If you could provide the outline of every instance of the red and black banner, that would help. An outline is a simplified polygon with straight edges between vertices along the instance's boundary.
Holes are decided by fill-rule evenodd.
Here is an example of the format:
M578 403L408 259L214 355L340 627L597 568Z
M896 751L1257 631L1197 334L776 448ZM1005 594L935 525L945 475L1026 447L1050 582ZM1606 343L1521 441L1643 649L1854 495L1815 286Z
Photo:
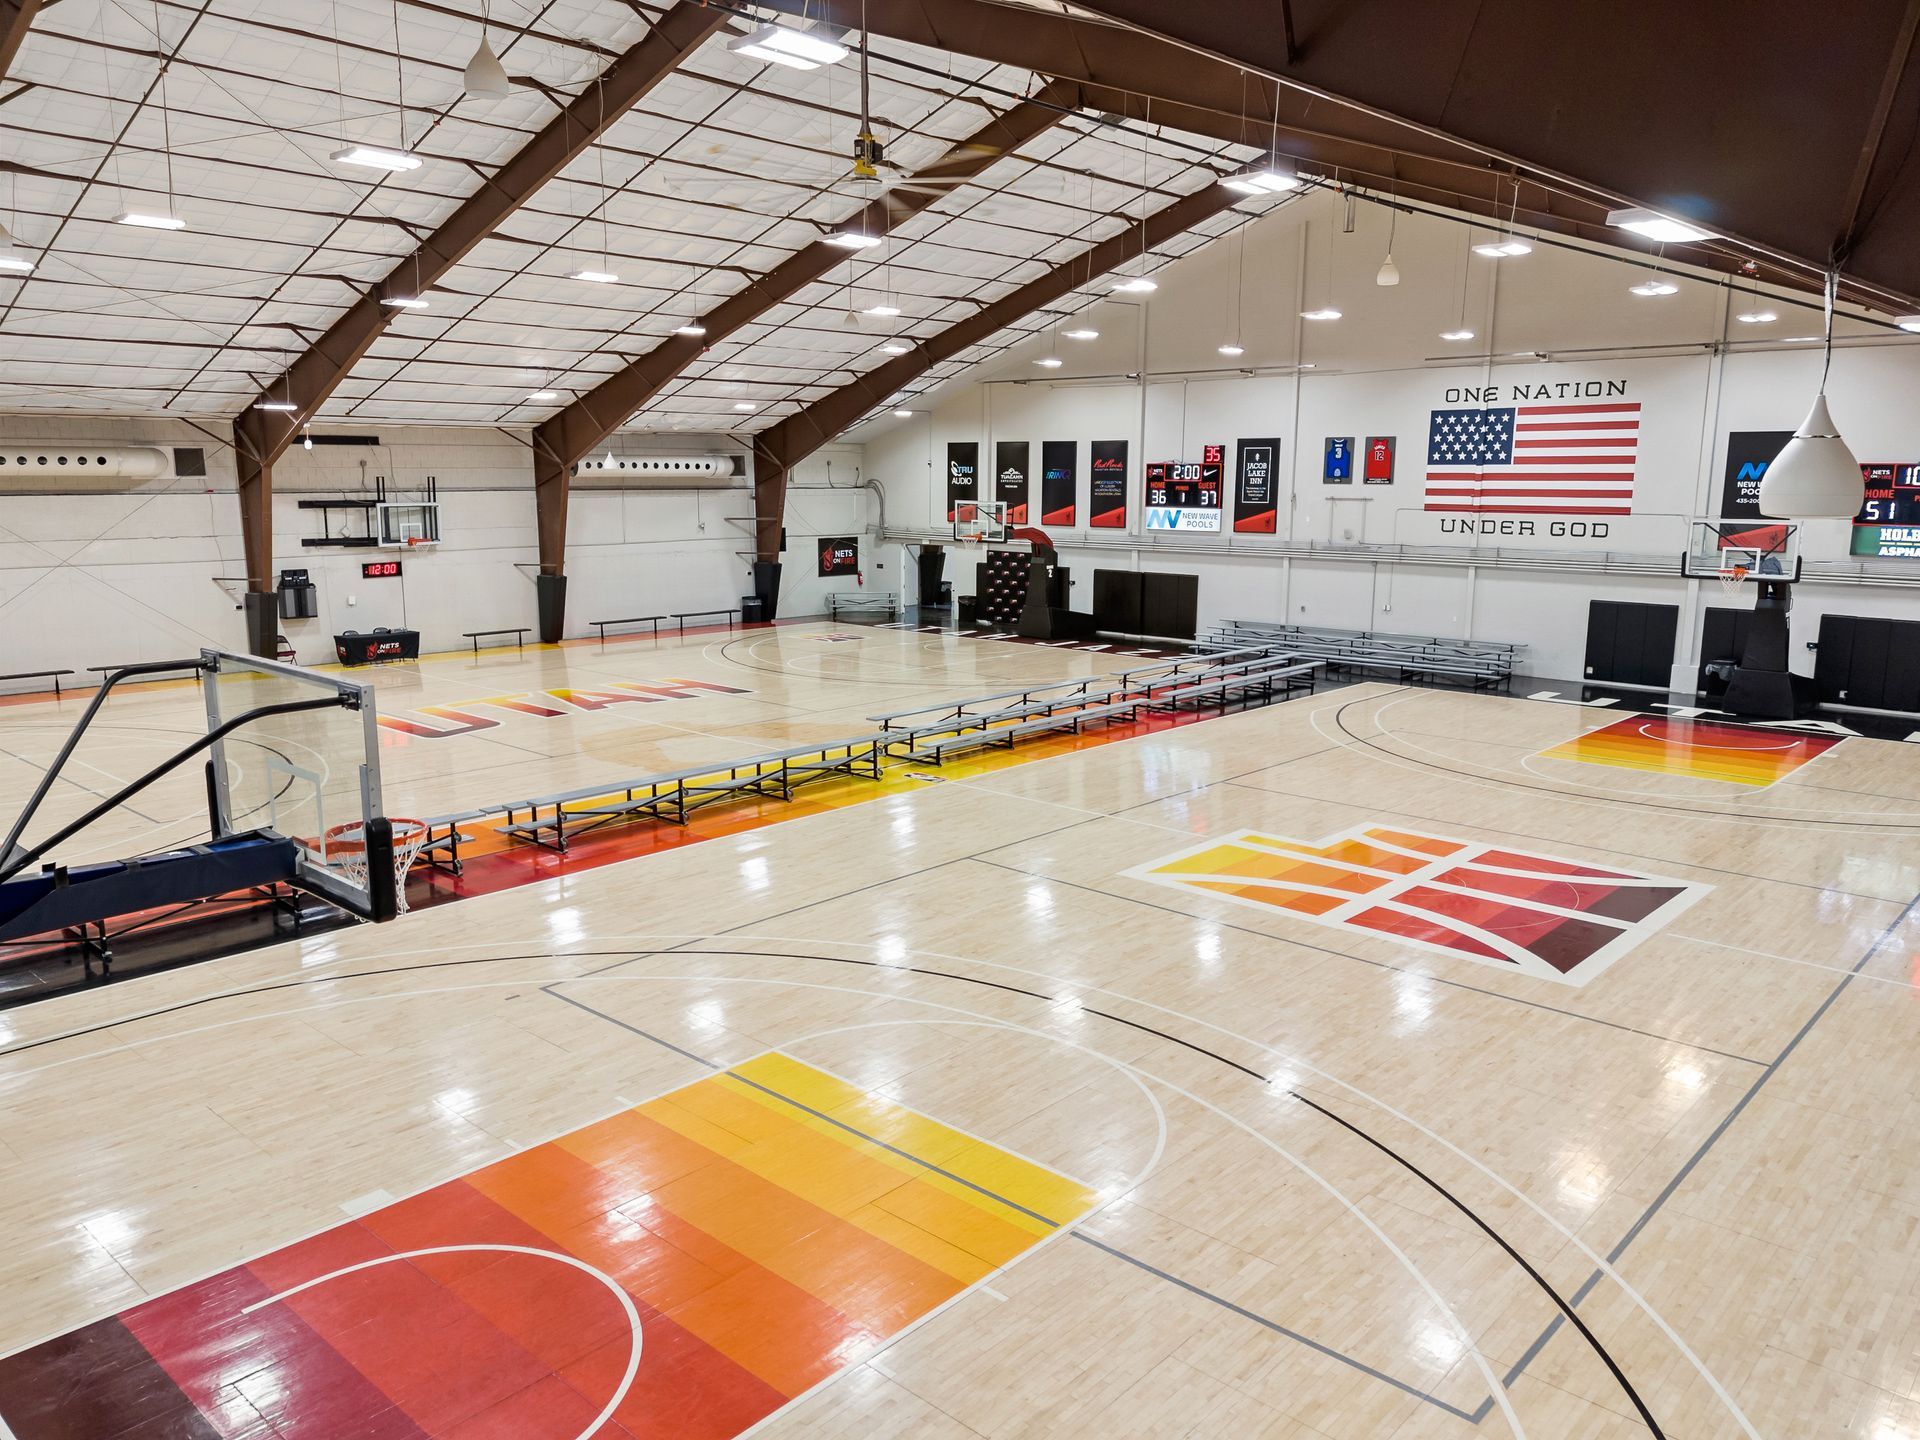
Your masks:
M1077 441L1044 441L1041 450L1041 524L1045 526L1074 526L1077 522Z
M817 575L821 578L859 573L858 537L822 537L817 540L819 566Z
M1028 524L1029 469L1031 450L1030 442L1001 440L995 444L996 499L1006 505L1005 522L1008 526Z
M1238 439L1233 529L1234 533L1276 533L1278 471L1282 443L1280 437Z
M1090 442L1090 490L1089 525L1098 528L1125 528L1128 504L1128 442L1124 440Z
M949 442L947 448L947 520L970 520L974 518L974 504L980 499L978 483L979 442Z

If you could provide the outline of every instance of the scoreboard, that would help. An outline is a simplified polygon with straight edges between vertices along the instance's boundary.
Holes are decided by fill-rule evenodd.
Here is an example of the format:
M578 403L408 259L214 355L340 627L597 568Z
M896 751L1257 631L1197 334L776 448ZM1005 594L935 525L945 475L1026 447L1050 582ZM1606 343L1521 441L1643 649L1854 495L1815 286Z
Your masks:
M1208 445L1202 461L1151 463L1146 466L1146 529L1151 530L1186 531L1220 531L1223 502L1224 447Z
M1850 551L1855 557L1920 559L1920 464L1874 464L1861 464L1865 488L1864 504L1854 521Z

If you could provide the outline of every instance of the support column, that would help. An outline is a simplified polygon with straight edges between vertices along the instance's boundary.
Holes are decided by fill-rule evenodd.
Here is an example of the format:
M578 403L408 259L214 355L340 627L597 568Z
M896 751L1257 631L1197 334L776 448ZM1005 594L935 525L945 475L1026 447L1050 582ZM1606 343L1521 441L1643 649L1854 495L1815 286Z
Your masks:
M535 448L535 492L538 538L539 571L536 578L537 625L541 643L558 643L564 634L567 579L565 572L566 529L570 494L570 468L544 449Z
M753 590L762 602L764 619L777 619L781 571L781 540L784 521L784 509L789 471L787 467L765 454L756 453L755 461L754 501L755 513L755 558L753 566Z
M248 653L265 658L277 657L278 603L273 574L273 480L271 463L266 460L257 424L244 417L234 425L237 488L247 588L243 598Z

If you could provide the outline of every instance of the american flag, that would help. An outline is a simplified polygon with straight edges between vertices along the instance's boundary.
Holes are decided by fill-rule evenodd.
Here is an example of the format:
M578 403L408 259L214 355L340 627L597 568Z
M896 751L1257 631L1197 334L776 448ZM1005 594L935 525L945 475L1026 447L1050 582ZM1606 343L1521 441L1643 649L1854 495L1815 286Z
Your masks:
M1424 503L1425 511L1512 514L1630 515L1632 511L1640 403L1534 405L1431 411Z

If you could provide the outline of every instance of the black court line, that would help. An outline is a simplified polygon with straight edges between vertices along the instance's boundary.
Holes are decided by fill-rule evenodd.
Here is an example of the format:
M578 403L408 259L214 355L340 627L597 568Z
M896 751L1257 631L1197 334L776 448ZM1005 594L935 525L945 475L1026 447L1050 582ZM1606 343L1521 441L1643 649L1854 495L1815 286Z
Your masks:
M1495 1407L1490 1397L1471 1413L1388 1373L1095 1238L1065 1222L1070 1235L1110 1255L1232 1313L1474 1425ZM547 986L541 991L750 1086L928 1170L941 1175L1059 1231L1061 1223L808 1106L733 1070L686 1050ZM1050 1004L1053 997L1006 984L912 966L883 965L878 962L798 952L738 951L686 951L648 952L628 957L634 961L665 953L816 960L949 979L1011 992ZM1259 1072L1168 1033L1103 1011L1089 1010L1092 1014L1189 1048L1264 1082Z
M1840 981L1690 1157L1607 1254L1608 1265L1616 1263L1817 1024L1850 985L1920 905L1920 894L1916 894ZM1503 1383L1510 1385L1554 1336L1563 1320L1556 1316L1516 1362ZM1577 1307L1596 1287L1605 1274L1597 1267L1573 1294L1571 1303Z
M1477 1213L1421 1169L1376 1138L1333 1111L1294 1090L1292 1097L1350 1132L1400 1165L1437 1193L1491 1239L1551 1298L1563 1317L1574 1325L1616 1380L1657 1440L1665 1440L1665 1434L1640 1395L1610 1353L1569 1303L1533 1265ZM1512 1380L1511 1376L1502 1383L1511 1389Z

